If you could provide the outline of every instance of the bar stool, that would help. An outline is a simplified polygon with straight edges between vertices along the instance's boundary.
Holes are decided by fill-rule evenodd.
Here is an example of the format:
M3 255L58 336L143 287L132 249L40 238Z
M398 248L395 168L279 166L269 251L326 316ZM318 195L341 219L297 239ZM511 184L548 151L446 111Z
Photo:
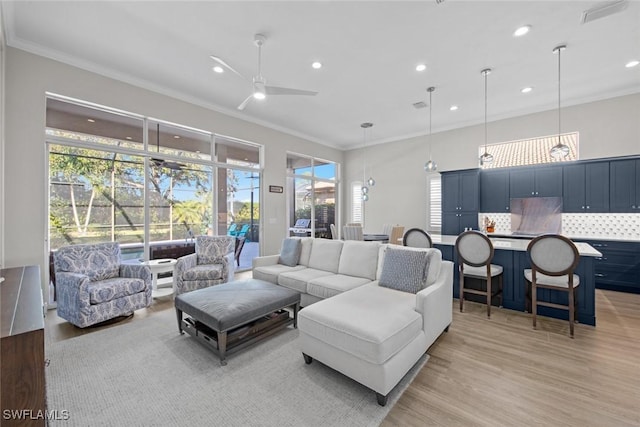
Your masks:
M491 264L494 254L494 248L492 243L486 235L477 231L472 230L461 233L456 240L455 246L459 261L459 289L460 311L463 312L464 294L467 293L486 296L487 300L487 315L490 319L491 307L491 302L493 297L499 295L500 299L499 305L502 306L503 271L503 267L499 265ZM469 288L465 288L464 283L465 277L481 279L486 281L486 290L481 290ZM499 277L499 285L495 292L492 292L492 277Z
M421 229L417 228L412 228L405 233L403 237L403 244L404 246L420 248L433 248L432 240L428 233Z
M577 308L577 295L576 290L580 284L580 277L573 273L579 262L579 253L574 243L569 239L563 236L555 234L549 234L536 237L529 244L527 248L532 268L523 270L525 278L531 285L531 301L533 328L536 329L537 311L537 306L543 306L561 309L569 311L570 337L574 339L574 326ZM568 292L568 305L559 304L550 302L537 300L537 288Z

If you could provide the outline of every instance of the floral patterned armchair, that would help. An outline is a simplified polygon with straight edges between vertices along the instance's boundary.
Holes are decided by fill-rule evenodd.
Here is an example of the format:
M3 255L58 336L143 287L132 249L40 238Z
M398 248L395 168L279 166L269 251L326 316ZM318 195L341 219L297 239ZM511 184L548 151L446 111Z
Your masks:
M76 245L61 248L54 253L54 265L57 299L57 312L60 317L81 328L120 316L132 314L135 310L150 306L152 302L151 270L146 266L121 264L120 244L114 242L108 243Z
M195 253L179 258L174 269L174 287L176 295L195 290L232 281L234 274L234 260L235 236L196 236Z

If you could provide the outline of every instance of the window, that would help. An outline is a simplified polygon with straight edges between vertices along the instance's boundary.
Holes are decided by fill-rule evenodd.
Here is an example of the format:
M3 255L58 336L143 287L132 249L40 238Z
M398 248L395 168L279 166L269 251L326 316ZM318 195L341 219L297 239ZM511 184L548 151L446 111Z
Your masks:
M428 202L427 213L427 229L431 232L440 232L442 221L442 205L441 182L441 177L439 173L432 173L427 175L427 198Z
M350 222L355 223L359 223L364 224L363 211L362 188L362 182L354 182L351 187L351 215Z
M259 234L259 195L262 147L256 144L216 135L212 133L49 94L47 101L46 141L48 150L49 192L49 245L51 250L70 244L112 241L123 243L123 257L142 257L151 242L181 241L200 234L226 234L231 223L238 222L238 231L246 223L245 237L257 242Z
M558 136L556 135L513 141L491 144L487 144L487 151L494 156L494 162L483 166L484 169L509 167L577 160L578 158L578 132L561 134L561 141L570 148L570 152L568 156L562 159L556 159L550 156L550 149L558 143ZM478 157L484 153L484 144L479 149Z
M310 223L310 232L305 231L298 234L307 234L323 238L331 238L330 224L336 224L337 176L337 165L333 162L293 153L287 153L287 162L288 183L287 190L290 202L289 215L289 228L294 227L298 219L308 219ZM291 230L294 234L296 230Z

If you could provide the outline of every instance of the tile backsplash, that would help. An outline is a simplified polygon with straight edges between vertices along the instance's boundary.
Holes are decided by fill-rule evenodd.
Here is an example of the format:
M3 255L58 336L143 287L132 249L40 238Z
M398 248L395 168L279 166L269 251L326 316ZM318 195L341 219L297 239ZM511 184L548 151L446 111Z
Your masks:
M588 237L607 239L640 240L640 214L630 213L592 213L588 214L574 213L562 213L562 234L572 237L579 237L583 238ZM495 233L511 233L511 214L507 213L479 213L479 224L482 224L485 216L496 222Z

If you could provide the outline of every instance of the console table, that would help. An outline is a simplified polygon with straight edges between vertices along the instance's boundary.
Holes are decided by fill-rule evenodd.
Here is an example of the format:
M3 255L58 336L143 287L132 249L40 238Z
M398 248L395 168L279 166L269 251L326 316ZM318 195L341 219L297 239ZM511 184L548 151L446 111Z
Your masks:
M45 372L44 329L44 310L39 266L0 269L0 277L5 278L0 284L0 303L1 357L2 363L0 371L2 425L11 426L45 426L45 420L35 416L45 411ZM14 413L19 415L5 419L5 410L23 411Z

